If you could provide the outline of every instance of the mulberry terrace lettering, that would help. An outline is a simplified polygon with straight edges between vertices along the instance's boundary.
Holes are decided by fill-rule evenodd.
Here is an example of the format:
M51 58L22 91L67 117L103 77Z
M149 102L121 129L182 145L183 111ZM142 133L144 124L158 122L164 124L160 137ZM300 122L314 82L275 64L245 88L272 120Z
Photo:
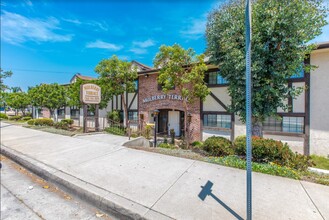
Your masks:
M173 94L163 94L161 95L155 95L148 97L147 97L143 99L143 103L146 103L158 100L172 100L183 101L183 97L181 95ZM186 99L187 101L187 98Z

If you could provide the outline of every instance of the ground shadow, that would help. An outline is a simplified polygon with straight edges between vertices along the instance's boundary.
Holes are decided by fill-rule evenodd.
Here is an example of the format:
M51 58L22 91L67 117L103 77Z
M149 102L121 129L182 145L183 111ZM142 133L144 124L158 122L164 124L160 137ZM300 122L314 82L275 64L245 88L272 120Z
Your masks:
M205 200L207 196L211 196L214 199L228 211L239 220L243 220L243 218L239 215L222 201L215 195L212 192L212 188L213 184L209 179L205 185L206 186L201 186L202 189L198 196L203 202Z

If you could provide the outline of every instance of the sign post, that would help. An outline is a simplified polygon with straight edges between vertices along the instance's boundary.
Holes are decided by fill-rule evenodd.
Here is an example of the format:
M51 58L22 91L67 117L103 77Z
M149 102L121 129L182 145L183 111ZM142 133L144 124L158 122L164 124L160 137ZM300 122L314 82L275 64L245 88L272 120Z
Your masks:
M83 105L83 129L84 133L87 133L88 129L87 128L87 112L88 114L87 104L95 104L95 131L99 131L99 104L101 100L101 89L98 85L89 83L85 84L80 85L80 100Z
M252 152L252 147L251 136L252 124L251 97L252 80L251 73L251 17L251 5L250 0L246 0L245 16L246 36L246 143L247 147L246 151L247 161L247 214L247 220L252 220L252 166L251 162Z

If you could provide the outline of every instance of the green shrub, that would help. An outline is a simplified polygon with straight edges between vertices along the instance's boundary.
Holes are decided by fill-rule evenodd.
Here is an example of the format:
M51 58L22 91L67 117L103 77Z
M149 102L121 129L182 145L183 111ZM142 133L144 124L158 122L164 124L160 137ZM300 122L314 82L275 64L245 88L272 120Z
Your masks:
M43 126L53 126L54 124L53 120L51 119L45 118L41 118L43 119L33 119L28 121L29 126L30 125Z
M13 116L9 117L9 120L12 120L17 121L21 119L23 117L20 115L16 115L18 116Z
M54 123L53 125L56 129L60 129L67 130L69 129L69 124L65 121L62 120L62 121Z
M308 166L310 166L313 164L310 157L305 156L297 153L292 152L287 144L283 144L281 141L277 141L272 139L267 139L254 136L252 138L252 159L254 162L267 163L272 162L279 165L283 166L287 166L299 170L306 170ZM235 139L234 144L234 149L236 154L240 156L246 156L246 136L240 136Z
M37 119L30 119L32 120L28 120L27 123L29 125L34 125L35 124L35 120Z
M202 148L203 144L201 141L194 141L192 144L193 148L194 147Z
M107 112L107 119L112 121L115 122L119 123L120 121L120 115L119 111L113 110L115 111L109 112Z
M68 124L69 125L73 125L74 121L73 119L62 119L61 122L64 123Z
M143 136L147 139L150 139L151 138L151 134L152 126L150 125L146 125L144 128Z
M125 129L121 127L109 127L105 128L105 131L112 134L123 136L125 136Z
M31 117L32 119L32 113L28 112L24 114L26 115L23 117Z
M203 145L203 150L209 153L213 156L224 156L233 155L234 153L234 151L232 147L232 143L227 139L223 137L222 137L213 136L207 139L206 139Z
M176 148L174 145L166 143L161 143L157 146L161 148L174 149Z
M0 113L0 118L4 119L8 119L8 116L4 113Z
M26 121L33 119L29 116L25 116L27 117L22 117L21 120Z

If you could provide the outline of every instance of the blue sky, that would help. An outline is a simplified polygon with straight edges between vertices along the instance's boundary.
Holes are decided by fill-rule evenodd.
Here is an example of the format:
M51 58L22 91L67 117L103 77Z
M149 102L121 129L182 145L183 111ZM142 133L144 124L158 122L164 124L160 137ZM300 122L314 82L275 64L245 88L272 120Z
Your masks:
M30 86L42 83L67 83L75 73L91 76L97 76L94 69L98 62L115 54L121 59L134 60L152 66L152 61L161 44L170 45L178 43L186 48L191 47L198 53L204 52L206 45L204 34L207 14L221 2L217 0L175 0L152 0L127 0L123 1L117 0L108 1L96 0L92 1L82 0L55 1L35 0L9 1L1 0L1 68L5 70L12 70L15 74L4 82L10 86L19 86L25 90ZM323 29L324 33L315 40L319 42L329 41L329 29L328 25Z

